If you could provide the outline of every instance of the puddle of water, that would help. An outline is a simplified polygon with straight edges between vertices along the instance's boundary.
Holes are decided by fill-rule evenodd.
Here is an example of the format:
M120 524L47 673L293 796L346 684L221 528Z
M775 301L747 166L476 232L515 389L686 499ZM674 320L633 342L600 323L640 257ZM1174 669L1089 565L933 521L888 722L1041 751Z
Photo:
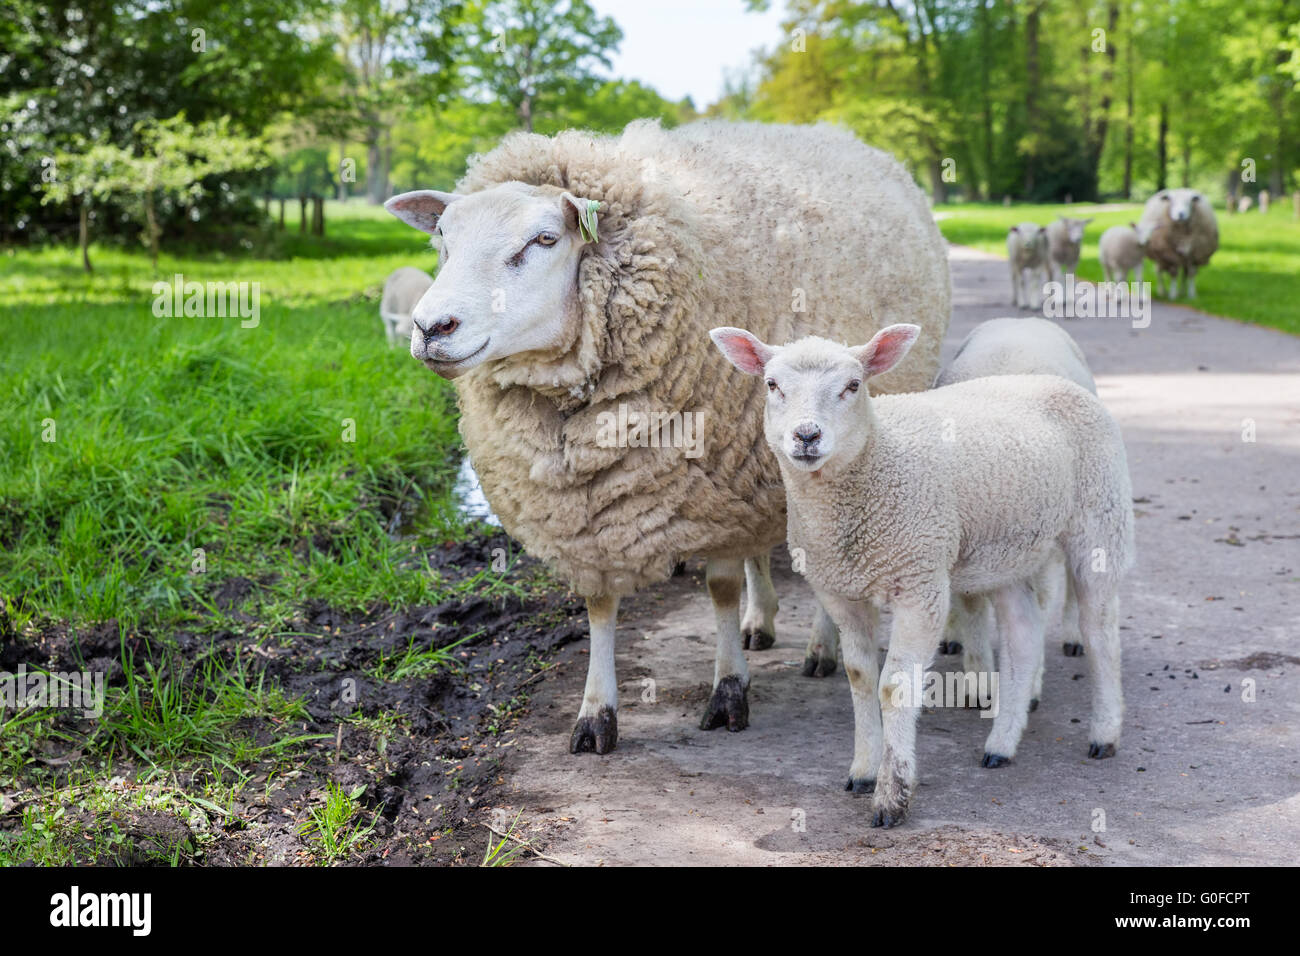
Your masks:
M493 513L481 487L479 479L472 466L470 459L466 457L462 462L453 489L453 495L457 503L457 507L462 515L481 520L491 525L500 527L500 521Z

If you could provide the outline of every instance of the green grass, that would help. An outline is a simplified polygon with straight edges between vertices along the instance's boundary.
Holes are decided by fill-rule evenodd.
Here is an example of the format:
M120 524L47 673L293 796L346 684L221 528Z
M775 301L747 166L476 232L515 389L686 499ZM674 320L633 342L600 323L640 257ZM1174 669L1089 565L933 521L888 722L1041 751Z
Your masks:
M379 815L377 810L368 822L363 820L363 809L358 800L367 787L363 784L348 792L331 780L328 786L324 804L311 808L308 819L300 828L301 835L308 838L320 862L328 867L338 859L364 848Z
M377 294L387 273L402 264L433 265L421 236L377 209L330 204L327 240L287 233L272 242L272 259L164 256L155 275L143 252L93 247L94 275L83 274L74 248L0 249L0 448L0 605L19 628L39 616L80 623L116 619L124 629L173 626L211 615L214 590L227 577L251 577L280 597L283 610L315 597L347 611L383 601L396 607L433 597L429 576L411 558L411 544L388 533L395 510L421 515L418 530L431 539L455 537L465 529L449 497L459 450L452 390L400 351L387 349L377 315ZM261 324L243 329L238 317L155 317L153 283L176 273L201 282L259 282Z
M1257 211L1229 216L1224 209L1215 209L1220 231L1220 246L1209 264L1197 274L1195 306L1204 311L1300 334L1300 221L1294 218L1290 201L1276 202L1266 216ZM1087 230L1078 274L1080 278L1099 282L1103 278L1097 255L1097 240L1108 227L1138 220L1142 205L1129 203L1121 210L1093 212L1088 204L1060 205L1033 205L953 204L936 206L941 233L950 241L1005 256L1007 229L1020 222L1031 221L1045 224L1062 214L1080 218L1095 217ZM1146 279L1154 284L1154 266L1146 263Z

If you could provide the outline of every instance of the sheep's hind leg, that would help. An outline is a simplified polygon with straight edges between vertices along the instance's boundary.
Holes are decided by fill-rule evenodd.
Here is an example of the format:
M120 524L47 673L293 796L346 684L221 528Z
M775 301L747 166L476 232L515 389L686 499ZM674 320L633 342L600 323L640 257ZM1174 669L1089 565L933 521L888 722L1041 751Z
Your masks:
M854 715L854 756L845 790L857 795L874 792L882 749L882 737L880 707L878 692L880 662L876 638L879 627L879 611L868 602L840 600L833 597L818 595L822 606L830 608L843 633L843 649L845 669L850 682Z
M583 701L570 743L570 752L574 754L589 752L604 754L615 749L617 742L617 685L614 646L619 596L601 596L587 599L590 636L590 655Z
M1124 706L1123 702L1121 668L1121 649L1118 630L1118 598L1114 582L1108 579L1089 580L1085 571L1084 577L1073 582L1078 596L1080 628L1087 646L1092 686L1092 714L1090 724L1090 743L1088 757L1102 760L1115 754L1121 729Z
M819 601L816 611L801 676L812 677L826 677L833 673L837 666L839 639L839 633L835 622Z
M778 599L771 579L770 564L770 554L766 553L746 560L744 565L746 585L746 609L741 628L744 649L766 650L775 644L775 632L774 619L779 606Z
M987 739L981 766L995 769L1008 763L1014 755L1027 722L1033 682L1042 658L1043 632L1042 610L1028 582L1020 582L993 592L992 598L1002 643L993 727Z
M725 726L732 733L748 727L748 699L749 674L743 651L739 615L739 602L744 563L737 559L709 559L706 568L706 582L714 607L717 625L717 645L713 691L700 725L702 730L710 730Z
M953 706L980 707L978 692L979 675L991 675L995 669L993 650L996 633L992 604L986 595L953 594L950 607L949 624L950 630L957 621L963 640L959 646L962 656L962 670L964 675L973 675L976 683L973 689L968 679L962 680L956 689L963 699L951 701Z

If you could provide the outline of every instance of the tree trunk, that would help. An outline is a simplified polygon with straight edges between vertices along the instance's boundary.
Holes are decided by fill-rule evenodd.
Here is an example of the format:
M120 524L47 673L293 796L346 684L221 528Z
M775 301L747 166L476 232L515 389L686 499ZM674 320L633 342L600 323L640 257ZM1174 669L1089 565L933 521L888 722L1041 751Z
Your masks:
M1036 137L1040 129L1040 121L1038 99L1040 84L1039 41L1039 21L1041 10L1041 2L1032 2L1026 17L1026 121L1031 137ZM1036 141L1026 157L1024 192L1027 199L1031 198L1035 188L1037 148Z
M151 190L146 190L144 196L144 203L146 218L146 225L153 269L157 269L159 254L159 229L156 219L153 198Z
M84 195L80 203L79 216L79 243L84 271L90 274L93 270L88 254L88 231L89 201Z
M308 200L305 195L299 195L300 211L299 234L304 236L307 232L308 222L307 204Z
M367 142L367 200L372 204L378 205L383 202L383 188L384 172L382 166L382 152L380 148L378 127L374 127L369 132L369 138Z
M990 66L992 59L988 0L979 0L979 5L981 64L981 89L982 123L984 139L983 149L984 157L984 181L983 198L992 199L995 164L994 139L994 127L991 98L991 89Z
M1190 144L1184 144L1182 157L1183 161L1182 182L1183 189L1191 187L1191 172L1190 168L1191 154L1192 150Z
M1133 35L1133 11L1130 4L1128 23L1126 54L1126 74L1127 78L1123 181L1123 195L1125 199L1132 199L1132 185L1134 118Z
M280 198L279 201L278 227L280 231L284 231L285 227L285 208L286 204L284 198Z
M324 236L325 232L324 213L324 196L312 196L312 214L311 233L316 236Z
M1162 102L1160 106L1157 151L1157 191L1164 190L1167 186L1168 144L1168 102Z

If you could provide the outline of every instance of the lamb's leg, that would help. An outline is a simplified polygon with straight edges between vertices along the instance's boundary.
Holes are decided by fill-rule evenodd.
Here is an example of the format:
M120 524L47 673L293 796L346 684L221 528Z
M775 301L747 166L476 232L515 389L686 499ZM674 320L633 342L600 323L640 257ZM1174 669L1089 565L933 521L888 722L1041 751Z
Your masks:
M617 741L617 684L615 664L615 634L619 596L601 596L587 599L590 636L590 653L583 701L570 743L570 753L594 752L602 755L615 749Z
M1118 599L1114 581L1099 574L1093 580L1084 570L1083 577L1074 579L1078 600L1080 626L1089 657L1092 698L1089 758L1100 759L1114 756L1119 738L1123 713L1120 642L1118 628Z
M1012 303L1013 307L1020 307L1020 271L1015 262L1013 257L1010 261L1010 274L1011 280L1013 301Z
M717 643L713 692L700 725L704 731L724 726L730 731L737 732L748 726L748 696L749 676L742 646L739 618L739 602L744 563L737 559L709 559L706 566L706 582L714 606L717 630Z
M802 672L802 676L821 677L829 676L836 670L839 641L839 633L835 623L822 604L818 603L808 644Z
M770 554L766 553L746 560L744 566L746 585L746 610L741 626L744 649L763 650L772 647L775 642L774 618L778 608L778 599L771 579L770 566Z
M872 827L892 827L904 821L916 775L915 742L917 720L922 700L924 673L938 645L947 617L949 596L947 580L935 582L938 587L934 592L911 591L895 602L889 650L881 675L879 691L882 719L883 748L873 801Z
M1195 298L1196 294L1195 289L1195 279L1197 268L1189 264L1186 268L1184 286L1184 293L1187 298Z
M949 623L950 629L955 621L959 622L961 636L962 668L965 675L975 675L977 684L980 674L992 674L995 669L993 647L996 633L992 605L987 595L966 595L954 594L950 604ZM963 681L957 689L964 695L964 701L952 701L953 706L979 707L978 695L967 693L971 688L969 681Z
M1085 652L1079 625L1079 608L1072 577L1066 572L1064 580L1064 601L1061 618L1060 632L1063 654L1070 657L1083 656Z
M1042 612L1029 582L1020 582L994 592L992 597L1002 642L999 660L999 680L997 690L997 712L993 720L993 727L986 741L982 767L991 768L1003 766L1013 757L1027 722L1034 675L1042 656Z
M829 609L829 615L838 625L843 635L843 649L845 668L851 687L854 715L854 755L846 790L855 794L871 793L875 788L882 747L881 717L878 690L880 664L876 636L879 626L879 611L868 602L840 600L828 595L819 595L822 606Z

